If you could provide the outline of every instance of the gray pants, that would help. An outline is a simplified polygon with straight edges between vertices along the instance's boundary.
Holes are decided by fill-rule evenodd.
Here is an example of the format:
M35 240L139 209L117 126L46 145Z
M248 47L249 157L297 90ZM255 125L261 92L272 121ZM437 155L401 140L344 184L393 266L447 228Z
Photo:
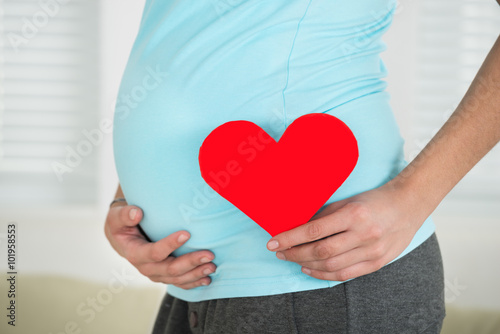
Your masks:
M429 239L404 257L384 267L378 271L330 288L305 291L268 296L217 299L199 302L186 302L166 294L159 311L152 334L194 334L198 333L213 334L259 334L263 333L284 334L324 334L328 333L373 334L439 333L445 316L444 301L444 282L442 260L436 236L432 235Z

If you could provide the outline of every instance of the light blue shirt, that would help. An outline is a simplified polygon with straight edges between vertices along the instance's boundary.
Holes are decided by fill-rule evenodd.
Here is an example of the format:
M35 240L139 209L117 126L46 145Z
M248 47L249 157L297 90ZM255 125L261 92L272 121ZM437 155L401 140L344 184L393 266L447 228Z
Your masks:
M146 4L141 25L124 74L116 107L114 125L114 149L116 165L121 185L128 202L145 210L141 225L152 240L157 241L176 231L188 230L192 237L174 255L205 249L211 250L215 255L214 264L218 267L209 286L186 290L168 285L168 293L187 301L198 301L220 298L269 295L330 287L342 283L316 279L302 273L300 264L280 260L265 247L270 235L230 203L212 190L201 177L198 161L199 148L207 135L219 125L232 120L252 120L278 141L288 124L299 116L310 113L330 113L345 122L357 138L359 149L359 160L353 172L326 204L381 186L404 169L403 142L391 108L384 78L387 72L378 54L386 48L381 38L390 25L396 4L396 0L231 0L197 1L149 0ZM434 231L434 223L428 218L400 257L405 255L426 240Z

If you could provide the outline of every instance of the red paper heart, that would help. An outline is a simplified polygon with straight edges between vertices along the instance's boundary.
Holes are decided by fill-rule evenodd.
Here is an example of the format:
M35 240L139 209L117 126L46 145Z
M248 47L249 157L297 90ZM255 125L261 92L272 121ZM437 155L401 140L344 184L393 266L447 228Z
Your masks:
M339 119L328 114L314 113L299 117L288 126L278 143L260 127L250 121L233 121L225 123L213 130L204 141L200 149L199 156L201 175L211 188L234 205L273 236L308 222L312 217L350 175L358 160L358 151L357 142L351 130Z

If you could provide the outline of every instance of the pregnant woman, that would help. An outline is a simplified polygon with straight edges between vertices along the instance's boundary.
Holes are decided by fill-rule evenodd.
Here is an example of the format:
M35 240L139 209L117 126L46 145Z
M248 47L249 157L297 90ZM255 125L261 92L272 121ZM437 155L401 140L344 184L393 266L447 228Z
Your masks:
M392 112L384 78L387 72L379 56L385 47L380 39L391 23L397 5L395 0L214 0L210 1L168 0L147 0L140 28L123 77L114 122L114 151L120 186L109 211L104 231L114 249L153 281L169 284L158 314L153 333L439 333L445 313L442 262L430 214L453 187L500 139L500 86L500 44L496 43L455 113L414 161L407 166L403 156L403 142ZM201 177L197 154L206 136L219 125L236 120L252 121L278 141L292 120L309 113L327 113L340 119L350 127L358 142L359 158L356 168L310 222L272 237L263 229L212 189ZM277 207L280 212L293 208Z

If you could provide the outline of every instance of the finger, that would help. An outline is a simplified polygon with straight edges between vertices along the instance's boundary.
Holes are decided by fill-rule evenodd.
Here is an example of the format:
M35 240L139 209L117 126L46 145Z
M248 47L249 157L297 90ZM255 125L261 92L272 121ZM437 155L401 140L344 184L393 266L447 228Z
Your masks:
M135 226L142 220L143 214L142 210L139 207L130 205L126 206L118 207L119 213L120 222L126 226L130 227L131 226Z
M356 248L349 251L328 259L324 260L315 261L299 262L295 262L300 265L308 268L328 272L333 272L341 270L349 267L361 262L369 261L373 260L371 256L368 253L367 249L360 247L361 248Z
M189 289L201 286L206 286L210 284L211 283L211 279L208 275L207 277L202 278L197 281L189 283L183 284L172 284L183 289Z
M211 263L204 264L194 268L182 274L175 276L171 275L170 264L167 260L159 271L163 271L163 274L157 275L153 275L147 276L152 280L158 282L162 282L168 284L183 285L199 281L201 279L215 272L216 268L215 264Z
M279 259L296 262L303 262L325 260L349 251L360 246L360 243L355 233L348 231L339 233L321 240L293 247L292 248L277 252L276 255Z
M208 268L212 268L214 272L216 267L212 262L214 258L214 254L207 250L203 250L182 255L172 260L166 271L166 275L171 276L180 276L190 272L202 266L201 272ZM208 273L204 273L205 277Z
M106 220L106 227L112 235L113 234L125 231L129 232L133 231L138 232L135 227L141 220L143 216L142 210L135 206L114 206L109 210L108 217Z
M287 249L291 247L318 240L331 235L345 231L347 227L346 220L341 210L333 214L306 223L288 231L283 232L277 235L270 240L267 245L267 248L272 251L278 251Z
M201 267L205 268L213 268L215 271L215 265L211 262L214 258L213 253L207 250L203 250L185 254L178 257L169 256L168 258L160 262L154 262L145 264L138 268L143 275L150 277L150 276L173 277L178 277L190 272ZM196 278L197 279L203 276L201 276ZM194 279L189 280L193 281Z
M143 236L131 236L122 241L122 249L124 250L125 256L133 265L137 265L154 262L159 262L164 260L174 251L185 243L189 239L190 235L187 231L178 231L156 242L147 242Z
M339 271L329 272L313 269L306 267L302 267L302 272L308 275L322 280L343 281L362 276L368 274L372 273L380 269L383 265L383 261L379 259L374 261L368 261L360 262L346 268L338 270Z

